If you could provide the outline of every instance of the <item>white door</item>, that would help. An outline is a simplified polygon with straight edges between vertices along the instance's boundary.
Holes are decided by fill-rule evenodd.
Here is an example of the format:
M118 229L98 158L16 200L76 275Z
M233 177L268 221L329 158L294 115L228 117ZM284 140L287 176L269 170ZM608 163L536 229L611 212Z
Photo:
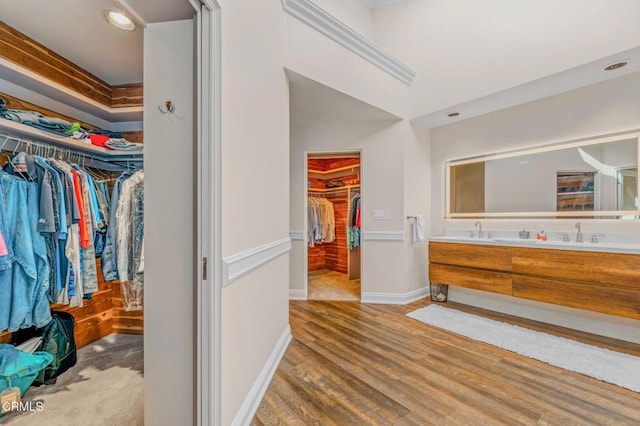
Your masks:
M197 140L195 130L196 122L194 20L179 21L149 24L144 31L144 123L145 191L145 307L144 311L145 423L149 425L194 425L196 387L194 377L196 310L195 296L196 280L196 216L196 164ZM175 111L163 113L158 106L163 107L170 100Z

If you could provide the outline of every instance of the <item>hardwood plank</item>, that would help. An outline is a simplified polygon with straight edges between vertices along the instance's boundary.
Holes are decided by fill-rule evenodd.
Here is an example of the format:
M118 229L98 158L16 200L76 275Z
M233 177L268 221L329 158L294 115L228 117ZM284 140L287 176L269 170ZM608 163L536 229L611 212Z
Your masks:
M342 425L383 424L419 425L436 424L638 424L640 420L640 394L439 329L406 317L406 313L431 303L425 299L405 306L381 305L365 305L347 302L316 302L294 301L290 302L290 322L294 338L269 387L252 424L338 424ZM448 302L450 307L639 356L640 345L611 339Z
M631 254L541 249L534 249L513 247L513 272L518 274L544 277L577 282L594 283L602 286L620 288L636 291L640 291L640 256Z
M126 107L143 106L143 83L135 83L133 84L119 85L111 87L111 108L117 108Z
M429 281L433 283L440 283L486 291L508 295L512 295L512 279L511 274L506 273L489 271L436 264L429 264Z
M635 319L640 319L640 291L635 291L604 286L553 279L513 275L513 296L522 298L550 303Z
M131 142L142 143L144 142L144 136L143 131L132 131L128 132L120 132L123 138Z
M497 271L512 272L511 247L486 245L437 242L429 242L429 262L432 263L483 269Z
M1 21L0 22L0 56L24 68L102 104L114 108L143 106L143 92L142 83L136 83L111 86L101 79L59 55L38 42L32 39Z
M89 98L108 106L111 104L111 88L107 83L62 57L39 43L0 21L0 56L10 61Z

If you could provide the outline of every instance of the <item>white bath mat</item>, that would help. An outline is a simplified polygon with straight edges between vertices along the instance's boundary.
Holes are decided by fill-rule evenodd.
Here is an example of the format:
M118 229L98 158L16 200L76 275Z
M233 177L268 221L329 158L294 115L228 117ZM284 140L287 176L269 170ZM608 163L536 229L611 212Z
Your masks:
M640 393L640 357L630 355L539 332L447 308L435 305L429 305L406 315L425 323L529 357L559 367L586 375Z

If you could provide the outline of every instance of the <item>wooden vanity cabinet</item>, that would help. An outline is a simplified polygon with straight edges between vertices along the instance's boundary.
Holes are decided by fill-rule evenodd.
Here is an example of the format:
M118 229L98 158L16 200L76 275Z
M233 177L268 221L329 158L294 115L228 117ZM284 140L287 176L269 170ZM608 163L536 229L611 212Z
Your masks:
M640 319L640 255L600 252L519 248L513 247L513 296L533 300L635 319Z
M446 284L509 295L512 295L512 260L511 247L470 244L466 244L435 242L429 242L429 282Z
M613 315L636 319L640 319L640 255L599 252L529 248L476 244L429 242L429 278L431 282L469 288Z

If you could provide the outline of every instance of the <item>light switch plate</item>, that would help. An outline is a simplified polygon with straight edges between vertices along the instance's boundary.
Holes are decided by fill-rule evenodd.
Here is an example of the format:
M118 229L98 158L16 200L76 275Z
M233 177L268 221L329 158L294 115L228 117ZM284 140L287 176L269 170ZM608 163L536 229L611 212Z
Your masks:
M390 214L390 210L388 209L373 209L372 216L373 220L389 220L391 216Z

